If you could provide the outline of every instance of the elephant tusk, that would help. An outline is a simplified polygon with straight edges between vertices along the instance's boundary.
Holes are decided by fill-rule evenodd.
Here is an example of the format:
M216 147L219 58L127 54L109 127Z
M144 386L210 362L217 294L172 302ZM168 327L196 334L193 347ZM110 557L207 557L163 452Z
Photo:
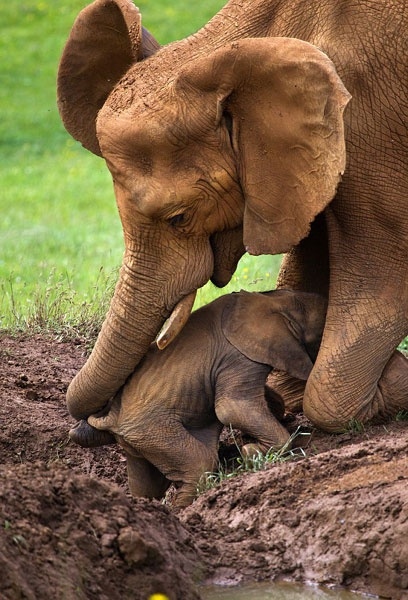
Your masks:
M180 300L173 310L172 313L164 325L157 338L156 343L159 349L162 350L168 346L175 338L184 326L190 315L196 296L196 290Z

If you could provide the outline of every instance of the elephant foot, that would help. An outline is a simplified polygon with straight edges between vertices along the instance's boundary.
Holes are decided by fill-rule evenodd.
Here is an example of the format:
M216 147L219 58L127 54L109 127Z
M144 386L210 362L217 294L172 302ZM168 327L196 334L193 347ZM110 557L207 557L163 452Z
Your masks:
M108 431L98 430L93 427L85 420L80 420L69 432L69 438L75 443L85 448L93 448L116 443L116 439L114 435Z
M176 492L171 502L171 509L176 512L180 509L185 508L191 504L195 501L199 494L199 488L201 477L195 482L191 483L185 483L179 484L175 483Z
M241 454L244 459L249 460L256 460L259 456L263 456L269 453L275 452L279 453L283 448L285 451L291 448L289 433L286 441L277 446L276 445L272 447L264 444L256 443L249 443L244 445L241 449Z
M265 454L265 452L262 452L261 447L257 444L253 443L249 443L242 446L241 450L241 454L244 459L250 461L254 460L260 456Z

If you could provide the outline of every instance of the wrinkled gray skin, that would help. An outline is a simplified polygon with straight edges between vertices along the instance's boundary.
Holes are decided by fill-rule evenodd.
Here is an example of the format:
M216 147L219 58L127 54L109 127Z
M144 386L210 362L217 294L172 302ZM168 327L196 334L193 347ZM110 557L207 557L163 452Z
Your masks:
M89 425L85 421L71 431L71 439L84 446L95 446L109 442L105 432L112 432L126 453L130 490L134 496L161 498L172 481L179 487L174 506L185 506L194 499L199 481L204 473L213 471L217 463L218 440L222 427L230 425L255 439L242 448L243 455L250 455L280 448L288 442L289 434L279 421L284 411L282 399L273 395L265 399L265 379L273 366L284 369L294 377L305 381L312 369L323 331L326 300L320 295L281 290L264 293L242 292L224 296L193 313L182 331L172 344L162 351L154 344L124 387L122 393L117 394L107 415L88 417Z
M231 0L205 27L192 36L161 48L140 25L140 14L128 0L97 0L79 15L64 49L58 76L58 105L67 130L89 150L103 157L111 173L124 232L125 254L115 294L92 354L67 391L68 410L80 420L103 408L135 369L174 307L210 279L220 287L228 282L244 249L255 255L287 252L277 285L322 293L329 298L323 341L304 394L303 407L307 416L318 426L329 431L342 431L352 418L363 421L395 415L401 408L408 409L408 371L406 359L394 349L408 332L408 192L407 79L408 8L406 0ZM291 390L287 376L281 389Z

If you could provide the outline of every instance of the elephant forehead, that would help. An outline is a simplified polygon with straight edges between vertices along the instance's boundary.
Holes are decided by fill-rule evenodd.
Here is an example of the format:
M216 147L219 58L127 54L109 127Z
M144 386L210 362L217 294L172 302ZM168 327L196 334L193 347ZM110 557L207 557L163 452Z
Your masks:
M205 161L199 160L199 156L205 151L204 141L199 142L195 133L171 107L166 107L165 111L157 109L138 113L135 108L129 109L118 114L108 108L102 108L97 120L97 134L102 154L110 166L114 168L116 164L126 162L131 166L133 173L156 177L169 176L170 170L174 173L183 171L183 176L190 179L189 175L192 171L196 173L197 164L201 164L199 169L207 171L207 166L211 159L207 152ZM123 170L122 165L119 170Z
M172 82L160 89L156 89L147 94L139 95L139 86L131 103L124 107L119 108L111 95L99 112L96 124L97 135L102 149L108 151L114 142L115 146L130 148L158 153L161 149L169 148L173 150L187 148L194 144L203 144L203 135L209 135L211 139L216 134L217 104L199 101L201 95L197 95L196 102L192 102L191 91L186 98L186 93L181 91Z
M96 124L97 135L104 155L116 154L119 150L129 153L138 150L149 154L166 140L166 133L169 127L168 123L164 118L160 118L159 110L153 111L146 108L138 110L138 107L131 107L124 111L118 112L108 105L105 105L99 113Z

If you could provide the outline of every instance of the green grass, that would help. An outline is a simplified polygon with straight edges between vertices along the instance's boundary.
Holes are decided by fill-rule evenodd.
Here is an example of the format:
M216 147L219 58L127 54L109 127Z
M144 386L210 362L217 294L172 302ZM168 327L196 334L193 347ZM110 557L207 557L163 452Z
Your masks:
M62 3L49 0L23 0L17 3L2 3L0 10L1 41L0 46L1 79L0 92L0 329L39 326L50 317L52 327L57 321L81 322L88 311L103 313L109 299L104 288L110 293L123 252L122 232L113 194L110 176L102 160L92 155L71 139L62 126L56 106L55 82L60 54L74 19L86 3L80 0L66 0ZM143 15L143 23L162 44L197 31L224 4L224 0L208 0L204 3L193 3L189 0L145 0L137 3ZM244 258L235 278L223 292L243 288L251 289L269 289L274 286L280 257ZM209 302L217 293L210 285L198 294L198 303ZM57 318L58 310L64 313Z
M306 453L302 447L297 447L292 443L300 436L310 435L310 433L302 433L299 427L290 437L284 446L277 450L271 449L264 454L259 451L255 456L249 457L242 454L238 444L235 444L239 455L232 465L225 465L219 464L218 470L212 473L208 472L202 477L197 487L197 496L208 490L218 486L226 480L248 473L254 473L268 469L272 465L281 463L306 457Z
M353 417L349 421L345 430L345 432L354 433L363 433L365 430L365 426L363 422Z
M408 410L401 409L397 414L395 420L398 421L408 421Z

